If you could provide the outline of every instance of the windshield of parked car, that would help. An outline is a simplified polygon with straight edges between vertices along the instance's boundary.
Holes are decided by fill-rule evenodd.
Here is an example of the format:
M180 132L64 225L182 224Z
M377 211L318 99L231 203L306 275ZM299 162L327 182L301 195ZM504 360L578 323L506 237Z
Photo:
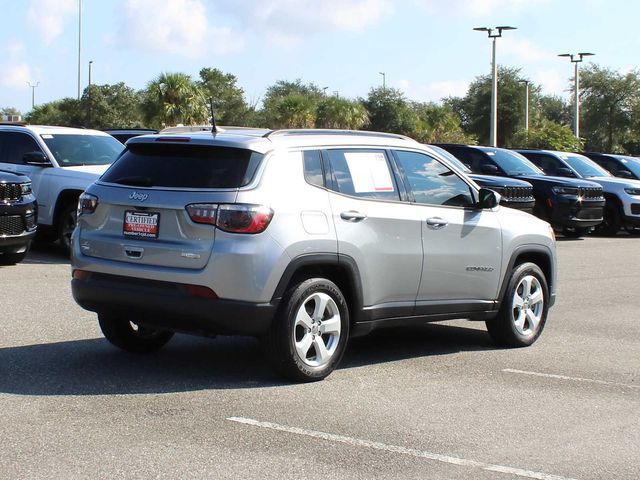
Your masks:
M561 158L569 164L572 168L578 172L580 176L584 178L597 177L608 177L612 176L610 173L588 158L578 155L562 155Z
M456 157L451 153L444 149L435 145L429 145L429 147L446 159L457 168L462 171L466 173L472 173L471 169L468 167Z
M543 171L536 166L525 157L518 153L513 151L498 149L483 149L484 153L488 155L508 176L531 175L544 175Z
M633 157L627 156L615 156L623 165L627 169L632 172L635 176L640 178L640 158Z
M108 165L114 162L119 155L124 150L124 146L114 138L109 135L65 134L43 134L42 138L53 155L60 167L68 167L90 165Z

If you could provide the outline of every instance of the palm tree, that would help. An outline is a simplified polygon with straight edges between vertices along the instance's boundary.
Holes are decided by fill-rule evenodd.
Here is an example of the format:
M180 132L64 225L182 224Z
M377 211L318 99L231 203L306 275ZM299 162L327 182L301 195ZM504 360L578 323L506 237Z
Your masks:
M164 72L149 83L144 93L145 99L143 103L143 110L146 123L151 126L161 127L180 124L189 125L201 124L207 122L208 112L204 95L196 83L192 81L191 77L182 73L168 73Z
M329 97L320 102L317 109L316 127L321 128L330 128L358 130L368 123L369 119L367 111L361 103L338 97Z

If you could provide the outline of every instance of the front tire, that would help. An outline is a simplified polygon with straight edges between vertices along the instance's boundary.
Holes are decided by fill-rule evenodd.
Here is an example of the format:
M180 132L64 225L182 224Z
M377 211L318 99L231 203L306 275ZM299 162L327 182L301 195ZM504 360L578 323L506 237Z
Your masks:
M509 347L519 347L528 346L534 343L543 331L546 321L549 305L549 292L547 283L544 273L536 264L528 262L516 266L513 270L498 315L493 319L486 321L488 333L497 345Z
M616 235L622 226L622 218L619 209L608 200L605 206L603 218L603 222L595 228L597 232L603 235L612 236Z
M99 324L102 331L107 340L115 346L129 352L136 353L151 353L157 351L167 343L174 336L173 332L137 325L123 317L100 313L98 317Z
M324 379L337 367L344 353L349 335L349 313L345 299L339 288L331 281L321 278L313 278L294 285L285 295L266 339L269 357L274 369L285 377L295 381L316 381Z
M75 204L72 203L65 205L60 214L58 221L58 237L60 244L67 255L70 255L71 251L71 236L76 225L77 219L77 208Z

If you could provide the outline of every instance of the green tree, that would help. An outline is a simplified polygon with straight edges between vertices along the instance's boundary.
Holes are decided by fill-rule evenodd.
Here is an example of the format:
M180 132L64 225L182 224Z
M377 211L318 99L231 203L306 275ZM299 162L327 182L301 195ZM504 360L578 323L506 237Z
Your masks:
M380 87L371 89L366 99L361 100L369 115L369 123L366 127L367 130L396 133L411 136L415 136L417 132L418 117L411 105L399 89Z
M581 140L577 139L569 126L559 124L550 120L542 119L538 124L527 131L523 129L516 132L511 141L512 148L534 148L564 151L580 151L582 148Z
M544 119L563 125L570 126L572 121L573 115L571 111L571 105L561 97L554 95L540 95L535 102L535 110L539 114L533 116L535 122Z
M12 107L3 107L5 108L0 108L0 115L4 116L11 117L21 116L21 112L16 108Z
M329 128L358 130L368 123L368 113L364 106L359 102L335 96L323 98L317 105L316 118L316 128Z
M299 79L292 81L280 80L267 88L263 102L262 108L258 114L257 123L261 126L272 128L310 128L314 126L317 105L324 96L322 90L313 83L305 84Z
M477 139L473 136L465 133L461 127L460 117L456 114L450 106L441 105L431 102L428 103L417 103L413 104L413 108L417 115L418 119L417 133L416 138L423 143L452 143L477 144Z
M80 109L84 114L86 120L82 123L89 128L105 129L110 128L124 128L139 127L144 125L141 110L142 95L121 82L113 85L91 85L85 89L80 104Z
M216 68L204 68L199 71L200 80L198 83L208 103L210 97L213 101L214 113L217 122L224 125L246 125L249 121L251 110L245 101L243 89L237 85L237 77L231 74L225 73Z
M26 115L25 119L28 123L45 125L68 126L77 127L84 126L85 114L80 101L72 98L63 98L63 99L43 104L36 105L33 110Z
M206 99L199 85L193 82L190 76L182 73L161 73L157 78L149 82L143 96L142 111L146 125L157 128L179 124L188 125L194 125L206 123L209 117Z
M586 149L611 152L616 151L624 151L623 145L638 137L634 127L637 127L637 118L634 114L639 111L638 106L640 102L640 78L638 70L624 74L594 65L590 65L581 71L580 78L581 108L581 134L585 137Z
M497 140L499 146L509 146L514 133L524 125L524 87L520 81L525 80L520 74L520 70L506 67L498 67L498 105ZM483 75L476 78L470 85L466 95L461 98L449 98L444 103L451 107L461 118L462 126L466 133L476 136L482 144L489 144L491 95L492 85L491 75ZM535 105L540 88L530 82L529 95L531 104Z

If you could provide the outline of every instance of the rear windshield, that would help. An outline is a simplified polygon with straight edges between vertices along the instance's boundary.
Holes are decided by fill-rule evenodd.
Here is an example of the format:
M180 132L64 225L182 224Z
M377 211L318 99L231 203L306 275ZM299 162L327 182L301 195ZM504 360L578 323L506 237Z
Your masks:
M249 150L236 148L194 145L158 144L131 144L115 163L101 177L101 181L125 185L149 187L190 188L237 188L248 184L253 177L263 155Z
M69 134L42 134L41 137L54 156L60 167L68 167L90 165L108 165L114 162L124 148L122 144L109 135Z

